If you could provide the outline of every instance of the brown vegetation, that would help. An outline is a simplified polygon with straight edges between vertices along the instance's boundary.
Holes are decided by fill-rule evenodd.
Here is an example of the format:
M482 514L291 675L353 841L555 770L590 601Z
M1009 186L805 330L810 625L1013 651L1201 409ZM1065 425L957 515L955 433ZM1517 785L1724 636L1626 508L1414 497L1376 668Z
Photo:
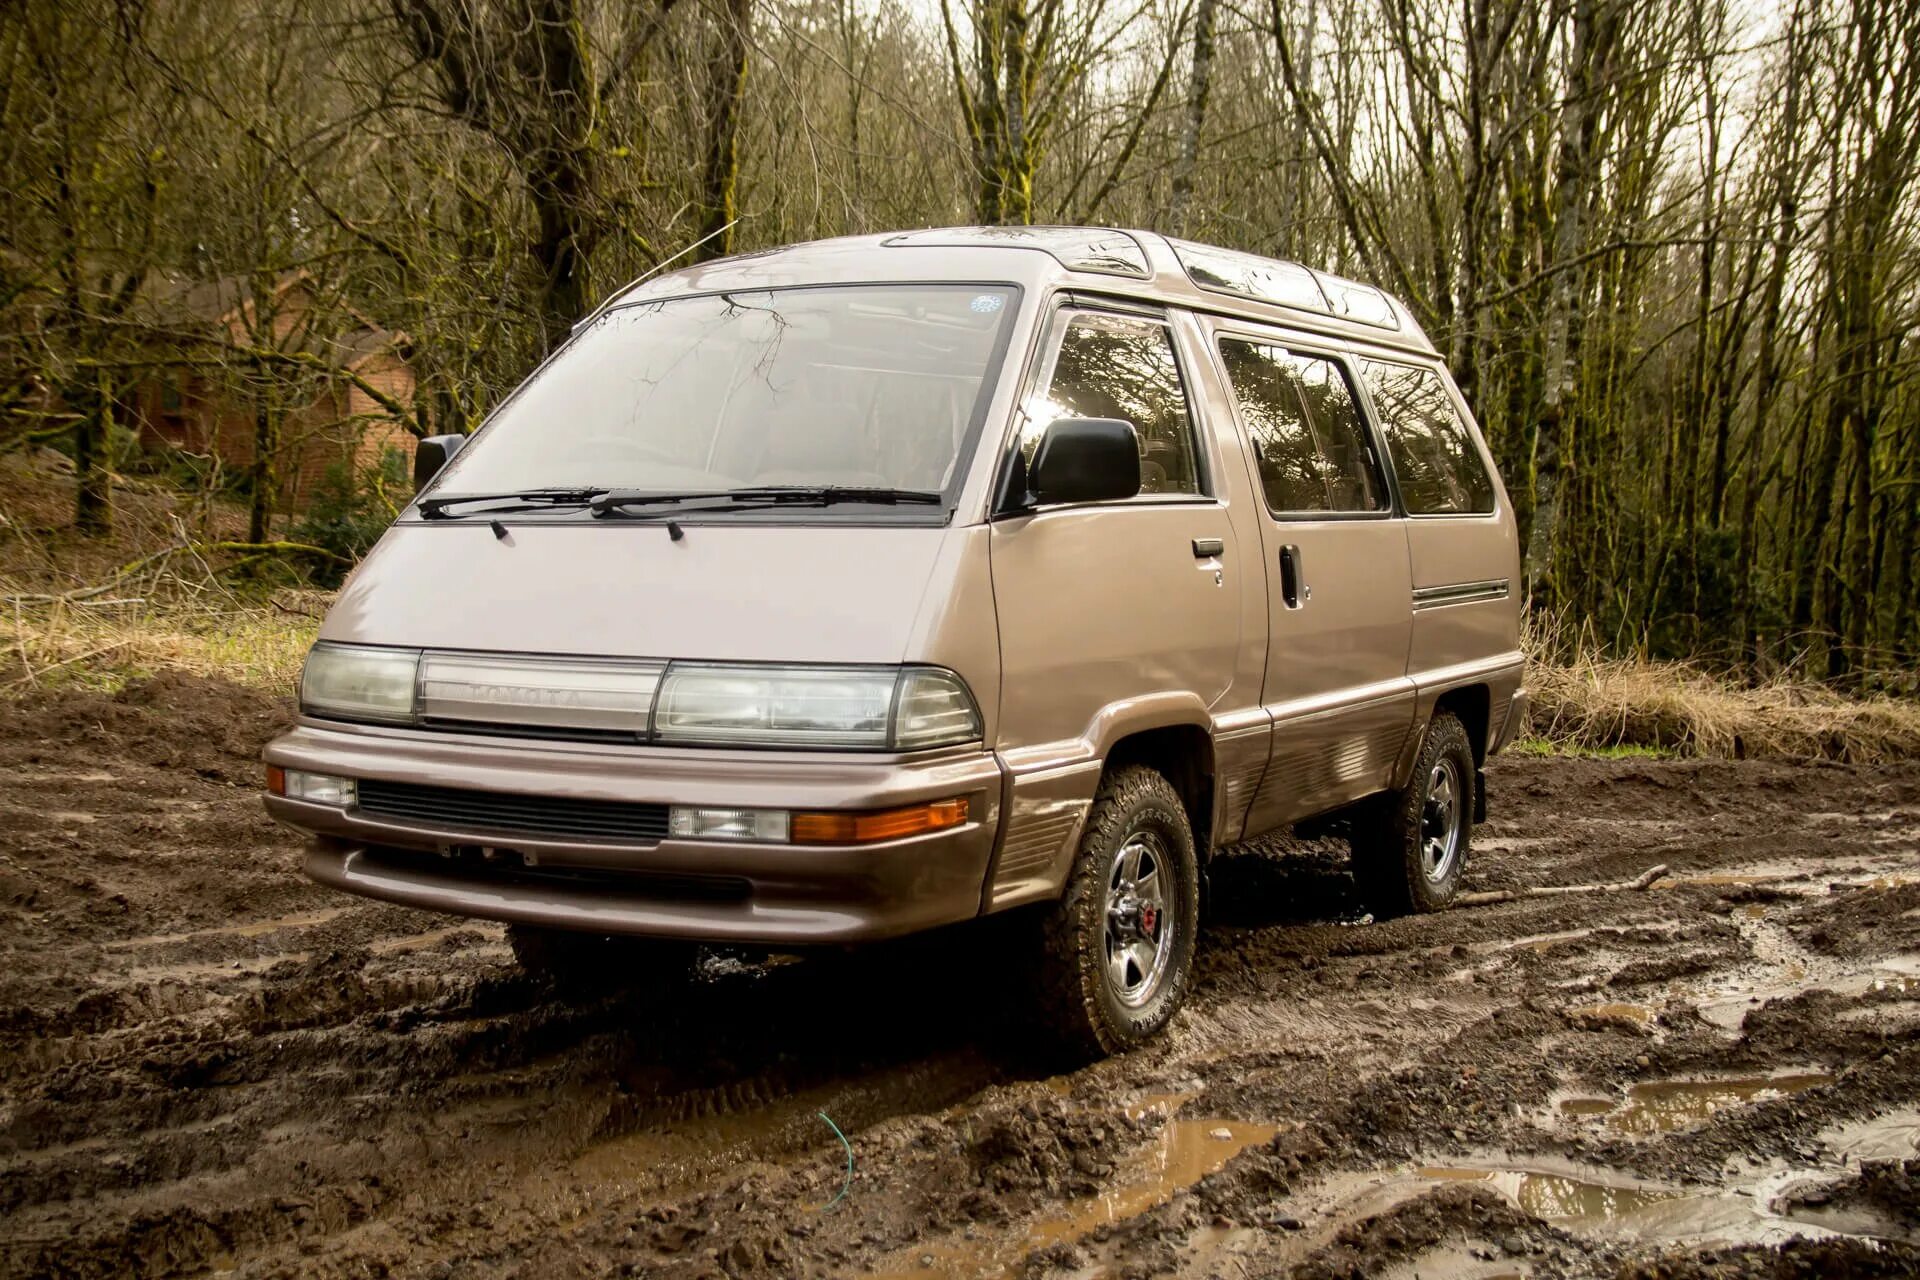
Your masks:
M1536 740L1559 750L1647 749L1678 754L1733 758L1822 759L1868 762L1920 757L1920 705L1905 697L1843 695L1824 685L1778 678L1747 686L1683 662L1604 657L1588 649L1568 659L1532 662L1527 681L1533 700L1527 732Z
M243 576L249 568L279 561L279 548L246 543L247 512L231 502L199 501L157 482L121 489L118 520L110 537L86 537L63 527L72 469L43 454L0 459L0 698L63 686L117 689L130 679L171 671L218 677L278 692L291 691L324 609L325 595Z

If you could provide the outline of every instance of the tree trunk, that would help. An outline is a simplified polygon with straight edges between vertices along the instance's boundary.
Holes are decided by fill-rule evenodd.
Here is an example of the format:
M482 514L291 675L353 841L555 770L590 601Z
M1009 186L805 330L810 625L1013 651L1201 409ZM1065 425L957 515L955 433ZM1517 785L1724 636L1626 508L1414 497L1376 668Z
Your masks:
M1772 217L1770 232L1770 257L1759 319L1760 333L1749 444L1745 459L1735 593L1737 642L1747 661L1759 657L1755 615L1759 546L1758 510L1762 487L1757 469L1762 455L1786 447L1768 434L1784 376L1781 350L1785 287L1799 224L1799 190L1800 118L1803 90L1810 69L1802 55L1801 11L1796 7L1788 35L1783 112L1777 134L1779 150L1773 170Z
M698 230L701 242L693 255L696 262L727 256L732 252L736 189L739 168L738 135L748 67L752 0L727 0L727 8L717 19L718 38L707 69L708 124L701 190L701 219Z
M271 391L263 384L255 395L255 424L250 482L248 540L256 545L267 541L276 500L279 474L279 436L277 416L271 403Z
M1545 527L1549 542L1557 534L1564 482L1562 472L1571 442L1573 417L1578 400L1586 272L1574 264L1586 243L1585 214L1594 186L1596 123L1593 103L1599 87L1611 79L1613 55L1619 31L1617 7L1606 0L1577 0L1573 12L1573 48L1566 101L1562 109L1552 212L1553 234L1551 264L1560 268L1549 286L1542 364L1543 395L1536 435L1532 519ZM1541 605L1550 608L1558 603L1551 579ZM1552 564L1547 560L1533 568L1536 573Z
M110 454L115 402L111 375L103 368L95 370L95 377L78 398L82 407L74 432L74 458L76 481L75 528L89 536L104 536L112 530L112 483Z
M1185 116L1172 178L1168 225L1176 234L1187 234L1194 175L1210 92L1213 67L1217 0L1199 0L1195 18L1192 61Z

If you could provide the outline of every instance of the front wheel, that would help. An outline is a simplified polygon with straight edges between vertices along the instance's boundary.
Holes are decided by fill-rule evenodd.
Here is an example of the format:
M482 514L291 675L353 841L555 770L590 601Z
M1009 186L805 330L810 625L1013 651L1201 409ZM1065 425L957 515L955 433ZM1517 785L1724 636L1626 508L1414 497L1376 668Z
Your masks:
M1404 788L1378 796L1354 820L1350 836L1355 881L1363 899L1378 918L1441 910L1457 897L1469 854L1476 774L1471 744L1461 721L1449 712L1438 712L1431 718L1412 777Z
M1198 921L1198 870L1192 828L1179 795L1163 775L1143 766L1117 768L1101 782L1061 899L1051 910L1043 925L1041 999L1050 1034L1075 1055L1096 1056L1132 1049L1160 1031L1177 1011L1189 988Z

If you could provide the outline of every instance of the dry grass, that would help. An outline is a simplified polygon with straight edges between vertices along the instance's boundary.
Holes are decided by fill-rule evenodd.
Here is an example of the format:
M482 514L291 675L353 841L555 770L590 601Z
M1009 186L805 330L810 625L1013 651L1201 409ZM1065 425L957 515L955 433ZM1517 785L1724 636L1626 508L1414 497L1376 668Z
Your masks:
M1920 758L1920 701L1887 697L1853 698L1814 684L1777 680L1753 686L1739 685L1684 663L1607 658L1585 645L1575 647L1571 658L1538 658L1548 647L1533 637L1527 683L1533 698L1527 734L1559 750L1614 752L1626 749L1733 758L1824 759L1864 762Z
M64 458L45 452L0 457L0 698L51 687L117 688L128 681L166 669L212 675L277 691L291 691L325 608L324 594L234 586L233 559L200 548L245 534L245 513L229 502L185 495L156 482L128 483L116 493L115 530L106 538L85 538L70 530L71 471Z
M0 697L51 687L81 687L110 690L162 670L178 670L223 678L277 692L292 692L307 649L318 629L319 617L272 603L251 605L235 601L193 603L140 599L125 603L63 602L7 605ZM0 595L14 594L13 586L0 579Z

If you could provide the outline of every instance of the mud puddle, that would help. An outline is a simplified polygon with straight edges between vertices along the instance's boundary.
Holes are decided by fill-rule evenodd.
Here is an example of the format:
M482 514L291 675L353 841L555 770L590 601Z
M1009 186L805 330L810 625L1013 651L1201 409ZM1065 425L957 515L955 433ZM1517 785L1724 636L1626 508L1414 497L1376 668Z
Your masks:
M1772 1001L1789 999L1822 990L1847 999L1880 992L1904 994L1920 992L1920 955L1900 955L1879 959L1868 965L1843 967L1823 966L1824 974L1811 972L1815 965L1795 960L1716 988L1695 1005L1702 1018L1725 1031L1740 1031L1751 1011Z
M1576 1173L1551 1169L1519 1167L1485 1168L1470 1165L1422 1167L1414 1175L1427 1182L1472 1183L1490 1187L1524 1212L1561 1229L1598 1240L1624 1240L1643 1245L1712 1244L1721 1246L1774 1245L1793 1239L1822 1239L1875 1234L1849 1229L1839 1221L1824 1223L1795 1209L1790 1196L1795 1189L1825 1181L1838 1171L1819 1169L1788 1169L1740 1186L1705 1189L1682 1187L1639 1180L1613 1172Z
M874 1280L992 1280L1021 1274L1022 1260L1037 1251L1081 1241L1101 1228L1138 1217L1213 1174L1246 1149L1270 1141L1280 1130L1279 1126L1215 1118L1186 1118L1175 1114L1189 1094L1152 1095L1124 1109L1127 1118L1135 1120L1158 1113L1169 1116L1159 1136L1122 1165L1109 1191L1067 1202L1062 1209L1029 1222L1005 1236L947 1243L918 1252L895 1269L872 1272Z
M1623 1097L1576 1096L1563 1099L1556 1105L1560 1117L1596 1125L1608 1131L1629 1136L1658 1135L1693 1128L1726 1109L1783 1098L1833 1081L1833 1072L1810 1069L1753 1076L1694 1080L1680 1079L1631 1084Z
M1689 1197L1681 1190L1628 1182L1616 1183L1562 1173L1520 1168L1492 1169L1467 1166L1426 1166L1415 1171L1418 1178L1431 1181L1484 1183L1496 1189L1522 1209L1542 1219L1571 1229L1590 1231L1629 1226L1655 1206Z
M1820 1144L1843 1163L1909 1159L1920 1155L1920 1108L1902 1107L1830 1128L1820 1135Z
M1111 1191L1068 1205L1064 1212L1041 1219L1027 1230L1029 1247L1039 1247L1082 1238L1101 1226L1128 1219L1164 1202L1219 1169L1247 1148L1270 1140L1279 1131L1277 1126L1218 1119L1170 1119L1160 1139L1136 1166L1120 1174L1120 1183Z
M1775 1245L1790 1239L1880 1238L1885 1221L1870 1215L1808 1211L1805 1202L1825 1203L1817 1190L1867 1162L1904 1161L1920 1155L1920 1108L1903 1108L1824 1129L1813 1144L1823 1158L1814 1166L1773 1166L1738 1184L1704 1188L1659 1183L1618 1172L1544 1163L1534 1166L1489 1161L1418 1167L1411 1176L1424 1182L1485 1184L1527 1214L1577 1234L1659 1244ZM1648 1082L1630 1087L1623 1100L1571 1097L1557 1104L1559 1114L1576 1123L1598 1122L1624 1134L1651 1137L1688 1130L1727 1109L1782 1098L1833 1082L1833 1073L1811 1070L1749 1077ZM1397 1184L1392 1179L1376 1186L1374 1195L1392 1194Z

